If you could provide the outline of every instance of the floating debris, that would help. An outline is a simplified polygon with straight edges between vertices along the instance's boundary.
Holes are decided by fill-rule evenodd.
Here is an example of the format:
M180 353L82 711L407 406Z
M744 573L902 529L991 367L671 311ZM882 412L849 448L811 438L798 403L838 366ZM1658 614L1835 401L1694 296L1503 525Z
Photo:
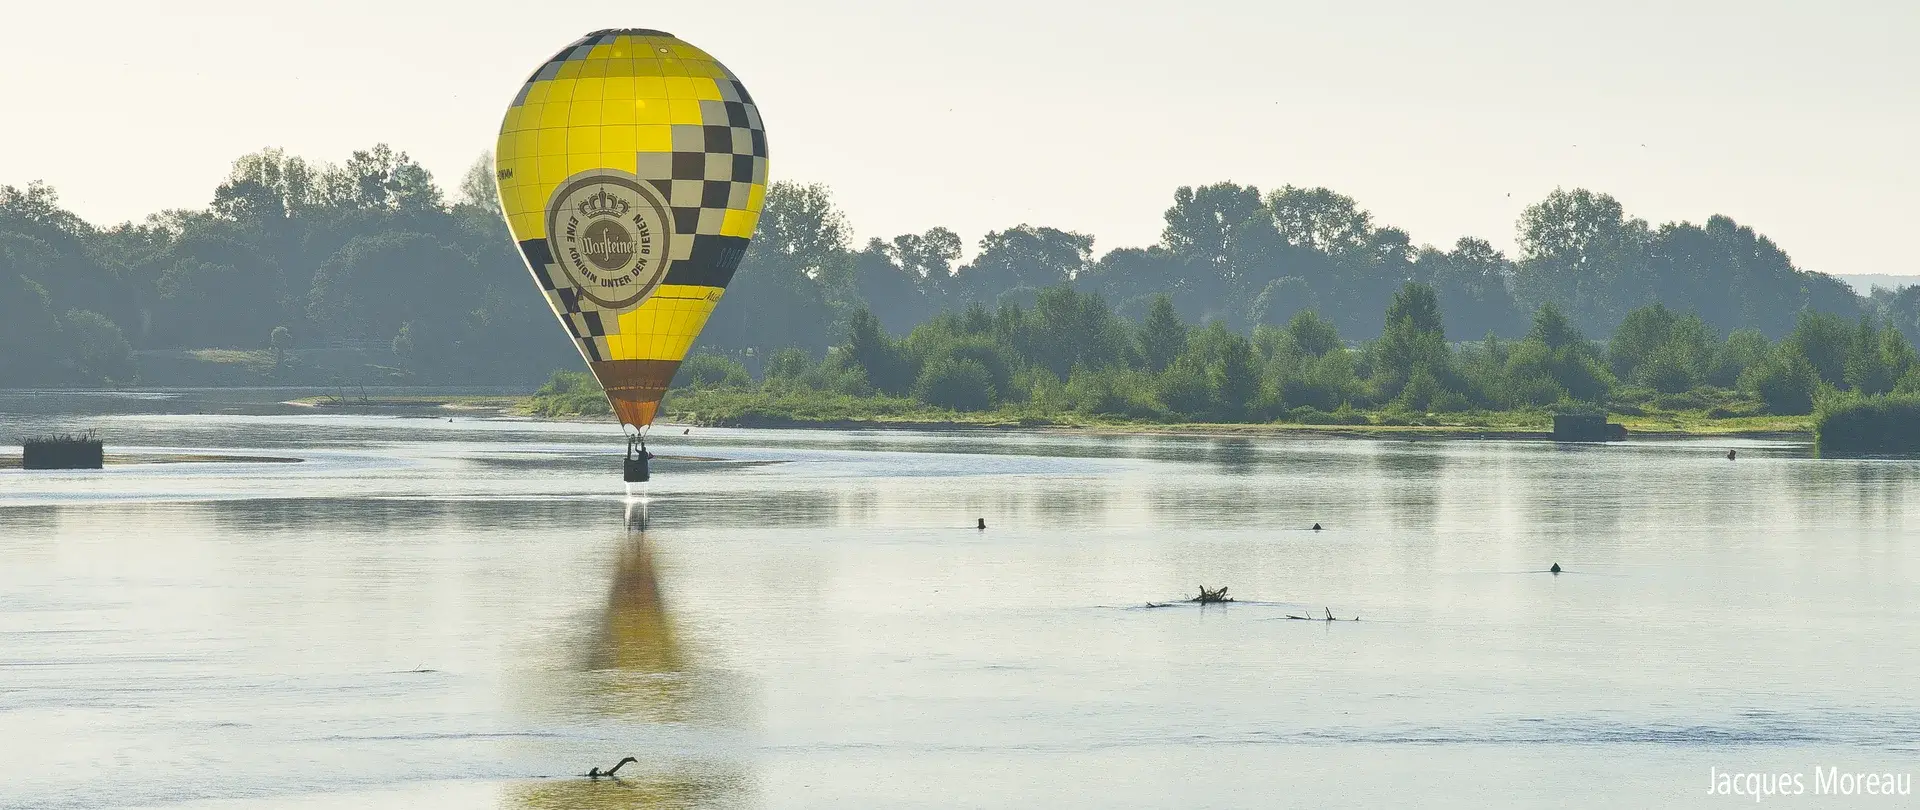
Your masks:
M597 767L592 768L587 775L588 778L597 780L602 777L615 778L615 773L625 765L629 763L637 763L637 758L629 756L619 761L616 765L606 771L602 771Z
M1209 589L1201 584L1199 595L1189 601L1194 603L1205 604L1211 604L1232 602L1235 600L1227 595L1228 587L1222 586L1216 589Z
M1324 608L1325 612L1325 617L1300 616L1290 614L1285 617L1290 620L1307 621L1322 621L1326 622L1343 621L1360 621L1360 617L1357 616L1351 619L1339 619L1333 616L1329 608Z

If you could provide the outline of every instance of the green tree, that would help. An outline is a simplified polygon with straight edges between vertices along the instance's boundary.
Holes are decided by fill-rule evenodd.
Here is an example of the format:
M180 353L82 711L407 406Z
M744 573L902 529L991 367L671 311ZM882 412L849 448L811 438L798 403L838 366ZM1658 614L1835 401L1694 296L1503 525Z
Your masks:
M1162 243L1179 256L1226 268L1236 252L1234 243L1246 233L1248 228L1264 225L1267 232L1272 230L1270 213L1264 208L1259 189L1228 183L1197 187L1182 186L1175 191L1175 204L1166 211Z
M349 209L417 214L435 211L443 206L443 198L430 173L407 154L382 143L367 150L355 151L342 166L328 169L320 177L321 196L328 204Z
M960 300L998 303L1002 296L1012 295L1015 301L1029 301L1043 288L1070 282L1090 267L1093 237L1080 233L1023 224L1000 231L989 232L980 242L980 251L973 260L956 272L954 282Z
M1371 215L1360 207L1354 199L1325 188L1300 188L1289 185L1273 192L1267 197L1267 206L1273 217L1280 237L1291 246L1330 256L1365 252L1372 243L1375 231Z
M59 323L50 310L51 297L43 286L23 276L0 274L0 388L29 386L57 382L57 349L63 345Z
M1744 372L1740 379L1740 387L1760 398L1770 413L1786 415L1811 414L1820 379L1817 369L1801 352L1798 345L1782 341L1763 361Z
M1300 313L1311 311L1318 306L1318 300L1310 285L1303 279L1293 276L1286 276L1269 282L1254 299L1248 310L1248 322L1256 326L1284 324Z
M1690 359L1679 345L1672 343L1663 344L1634 367L1634 381L1662 393L1674 394L1689 391L1695 386L1697 378L1690 363Z
M919 370L911 365L910 360L884 331L876 317L864 308L857 311L850 320L846 353L850 361L862 369L871 385L883 391L895 394L905 394L915 381Z
M1350 404L1356 398L1360 384L1351 353L1343 347L1336 347L1308 363L1298 378L1287 382L1282 391L1284 404L1291 407L1309 407L1329 412Z
M1844 378L1847 386L1858 392L1869 396L1886 393L1892 390L1899 376L1882 353L1881 331L1870 317L1863 316L1856 327L1844 367Z
M1436 378L1449 373L1450 355L1445 340L1436 292L1431 286L1408 281L1395 295L1386 313L1386 328L1377 346L1379 365L1375 372L1382 382L1382 394L1390 398L1396 396L1417 370Z
M1586 338L1561 311L1559 307L1549 302L1539 307L1534 317L1532 327L1526 336L1527 339L1539 341L1548 349L1557 351L1565 349L1587 350Z
M111 384L132 382L135 374L131 348L117 325L101 314L82 310L69 310L62 319L61 330L63 337L73 348L72 360L77 378L88 384Z
M1161 401L1175 414L1190 420L1204 419L1212 413L1214 400L1205 363L1199 357L1183 356L1160 375L1157 384L1157 392Z
M1512 262L1485 240L1471 237L1462 237L1456 241L1453 250L1444 252L1431 248L1421 249L1414 263L1414 279L1435 287L1446 331L1457 334L1496 334L1517 337L1526 326L1514 302L1509 283L1514 271Z
M1343 346L1338 332L1332 323L1322 319L1314 312L1306 311L1298 314L1288 323L1287 332L1293 343L1301 352L1310 357L1320 357Z
M1198 339L1190 344L1204 368L1211 417L1225 421L1244 420L1255 407L1261 381L1253 362L1252 346L1246 338L1225 328L1223 324L1216 322L1199 334Z
M501 213L494 156L489 150L483 153L471 164L461 180L458 204L474 207L491 216L500 217Z
M1622 379L1630 378L1639 366L1664 347L1671 338L1678 318L1663 305L1656 303L1630 311L1614 332L1608 347L1608 354L1614 375Z
M1620 320L1627 310L1652 296L1646 257L1651 235L1646 221L1626 217L1620 203L1610 196L1581 189L1570 191L1557 189L1544 200L1525 209L1519 224L1520 259L1515 268L1514 287L1521 302L1537 306L1549 303L1565 308L1570 317L1584 329L1602 332Z
M815 365L805 351L791 347L776 350L768 359L764 368L764 377L769 380L798 380L806 375Z
M922 370L912 386L912 396L920 401L960 411L978 411L990 408L995 395L989 372L980 362L970 359L941 358L929 364Z
M1594 403L1605 401L1614 381L1583 334L1553 304L1544 304L1536 313L1532 329L1509 356L1507 375L1511 385L1522 386L1513 393L1523 391L1530 401L1539 391L1537 383L1527 381L1548 380L1573 400Z
M1733 332L1719 348L1709 380L1713 385L1730 388L1737 386L1740 376L1749 368L1765 360L1773 344L1758 329L1744 329Z
M1137 340L1147 370L1158 373L1167 369L1185 349L1188 330L1175 311L1170 297L1163 293L1154 297L1146 319L1139 330Z
M723 355L707 353L697 353L684 361L676 372L675 381L677 385L692 389L745 388L751 385L752 380L745 367L736 359Z
M1837 386L1845 384L1846 367L1856 334L1845 320L1834 314L1808 311L1801 313L1793 330L1783 341L1794 347L1800 356L1810 363L1824 383Z
M1038 292L1025 334L1028 344L1024 348L1032 359L1059 376L1066 376L1075 367L1102 368L1123 361L1132 349L1126 326L1116 317L1097 293L1078 293L1069 285L1048 286Z

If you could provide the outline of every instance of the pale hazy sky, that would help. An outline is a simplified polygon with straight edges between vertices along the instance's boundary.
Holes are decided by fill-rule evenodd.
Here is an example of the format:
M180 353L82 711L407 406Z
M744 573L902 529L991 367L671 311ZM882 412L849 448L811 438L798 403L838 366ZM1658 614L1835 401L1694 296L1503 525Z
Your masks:
M1476 234L1509 248L1519 210L1557 186L1604 190L1653 223L1725 213L1778 239L1805 268L1838 274L1920 272L1909 238L1920 211L1920 2L1426 2L1094 2L977 0L973 2L441 2L91 2L8 3L0 48L0 183L53 182L70 208L98 223L137 219L165 207L203 207L235 156L271 145L327 162L381 140L413 154L449 188L492 139L506 105L528 73L572 38L599 27L652 27L673 32L724 60L756 95L768 126L775 179L829 183L862 238L948 225L972 244L983 232L1025 221L1092 233L1098 250L1154 242L1174 186L1228 180L1266 187L1329 185L1428 244Z

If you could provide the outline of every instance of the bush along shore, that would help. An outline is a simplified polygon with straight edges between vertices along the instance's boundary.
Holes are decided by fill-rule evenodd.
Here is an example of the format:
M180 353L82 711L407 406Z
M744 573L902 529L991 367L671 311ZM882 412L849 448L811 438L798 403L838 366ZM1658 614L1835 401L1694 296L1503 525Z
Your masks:
M1350 343L1312 310L1302 310L1282 326L1261 326L1246 336L1218 323L1183 323L1166 297L1156 298L1140 323L1116 315L1098 295L1059 285L1039 291L1036 305L978 306L941 315L899 337L887 334L872 313L856 311L842 342L819 356L789 348L766 355L697 353L684 363L665 404L667 419L698 424L757 426L817 425L1162 427L1203 426L1214 431L1276 426L1371 432L1545 433L1557 412L1605 413L1637 434L1808 434L1822 420L1920 396L1920 367L1903 333L1878 322L1807 312L1780 341L1750 330L1717 335L1698 317L1651 305L1629 312L1610 341L1590 341L1550 303L1535 312L1528 334L1517 340L1449 341L1433 288L1409 282L1394 295L1378 340ZM559 373L529 401L527 412L551 418L605 414L598 388L585 373Z
M1835 396L1822 401L1818 408L1815 428L1817 451L1824 456L1896 454L1905 455L1920 453L1920 397L1906 396Z

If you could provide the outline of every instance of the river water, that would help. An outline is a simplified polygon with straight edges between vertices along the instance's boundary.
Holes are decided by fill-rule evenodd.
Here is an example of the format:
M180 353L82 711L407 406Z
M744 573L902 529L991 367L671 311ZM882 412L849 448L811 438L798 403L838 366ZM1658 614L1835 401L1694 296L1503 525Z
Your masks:
M319 414L274 406L286 394L0 395L0 436L95 427L114 453L136 458L188 453L295 459L113 465L95 472L0 471L0 807L946 808L951 807L1694 807L1752 800L1706 793L1716 772L1803 772L1807 794L1768 799L1789 806L1859 806L1863 797L1813 796L1815 767L1907 774L1920 769L1919 463L1896 460L1820 460L1795 443L1716 439L1576 447L1540 442L1098 436L1042 433L659 430L655 482L629 498L618 478L618 433L609 425ZM1229 585L1235 604L1146 606L1190 597L1202 585ZM632 755L618 783L578 777Z

